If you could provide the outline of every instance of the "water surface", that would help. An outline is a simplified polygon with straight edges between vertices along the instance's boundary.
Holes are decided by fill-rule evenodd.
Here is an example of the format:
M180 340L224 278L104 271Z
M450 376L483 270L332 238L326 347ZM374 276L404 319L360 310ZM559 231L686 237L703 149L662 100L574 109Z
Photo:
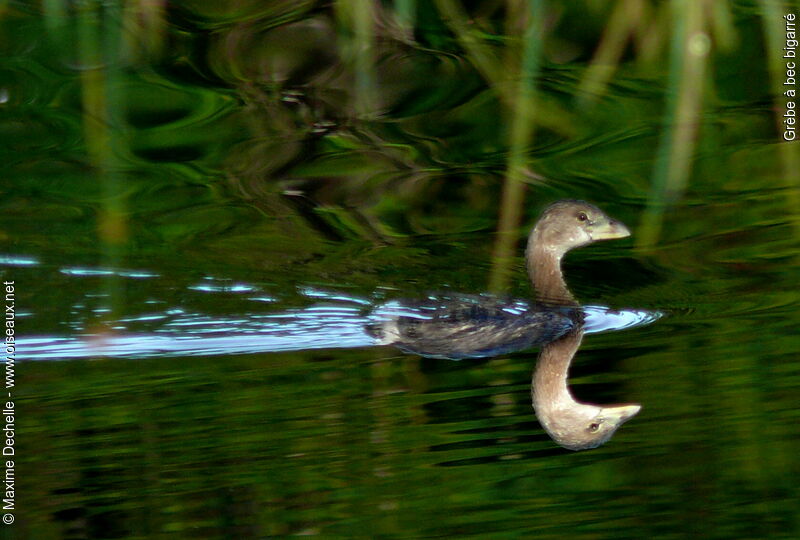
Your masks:
M17 538L51 538L336 536L647 537L799 537L798 394L798 177L786 172L776 133L757 8L734 8L735 41L713 56L713 89L701 112L689 183L664 211L661 232L654 247L635 244L649 205L656 148L665 123L667 61L644 68L625 57L599 102L580 105L578 84L602 32L578 1L554 13L540 83L545 114L527 153L531 160L520 240L545 204L566 197L591 200L632 229L633 238L597 245L569 254L564 271L580 301L630 314L665 313L655 323L629 327L603 312L575 359L570 382L577 397L590 402L640 402L644 409L600 449L575 453L558 448L539 427L530 408L529 383L537 351L466 361L425 359L366 342L360 324L369 305L436 292L486 292L509 143L505 107L433 8L420 8L419 29L411 42L390 24L378 25L368 70L359 71L357 50L329 7L310 2L171 3L156 36L144 33L138 54L92 41L118 14L110 1L104 18L58 17L33 5L12 3L3 14L0 149L5 164L0 219L0 277L16 282L17 334L25 345L17 350ZM511 296L530 298L520 247L512 264ZM93 355L82 336L111 333L120 354Z

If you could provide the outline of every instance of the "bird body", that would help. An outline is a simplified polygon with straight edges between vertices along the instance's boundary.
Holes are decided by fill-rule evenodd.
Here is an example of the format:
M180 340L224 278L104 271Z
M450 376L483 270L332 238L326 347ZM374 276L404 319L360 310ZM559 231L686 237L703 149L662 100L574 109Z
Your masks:
M380 344L392 344L404 351L434 358L458 359L488 357L533 348L552 341L579 327L582 321L582 311L573 307L550 306L518 300L503 299L487 295L436 295L423 300L405 300L401 303L388 303L374 317L379 323L369 325L368 330Z

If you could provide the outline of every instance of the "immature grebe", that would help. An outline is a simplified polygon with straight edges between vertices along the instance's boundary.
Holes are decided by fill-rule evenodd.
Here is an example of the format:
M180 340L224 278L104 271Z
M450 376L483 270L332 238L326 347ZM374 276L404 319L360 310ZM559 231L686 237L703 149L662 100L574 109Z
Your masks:
M609 217L597 207L586 202L574 200L562 200L547 207L530 234L526 254L528 272L536 293L536 303L503 299L487 295L463 296L440 295L423 300L405 300L387 303L373 313L373 323L366 329L382 344L391 344L405 351L424 356L455 359L493 356L534 347L550 342L580 327L582 317L576 301L567 288L561 269L561 259L570 250L596 241L627 237L630 233L624 224Z

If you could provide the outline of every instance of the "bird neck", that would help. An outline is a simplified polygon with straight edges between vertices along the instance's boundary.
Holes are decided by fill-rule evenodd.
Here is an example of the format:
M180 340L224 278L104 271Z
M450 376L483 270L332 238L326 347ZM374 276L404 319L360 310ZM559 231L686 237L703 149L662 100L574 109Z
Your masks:
M568 289L563 277L561 266L561 260L565 252L560 248L555 248L540 240L538 231L534 229L529 238L526 255L528 272L535 291L537 300L544 303L574 306L579 305Z
M541 350L533 376L531 391L533 406L537 416L546 425L552 411L562 410L574 407L577 403L568 388L567 383L568 371L572 360L582 341L583 331L578 330L544 346Z

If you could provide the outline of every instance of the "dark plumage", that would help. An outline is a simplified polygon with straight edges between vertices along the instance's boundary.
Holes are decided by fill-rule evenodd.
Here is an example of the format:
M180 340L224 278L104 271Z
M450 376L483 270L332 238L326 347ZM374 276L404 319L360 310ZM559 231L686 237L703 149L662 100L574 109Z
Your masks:
M431 300L408 300L384 306L382 312L375 313L379 322L369 325L367 329L381 344L392 344L404 351L428 357L454 359L488 357L531 348L550 342L577 328L582 319L580 310L568 307L547 306L518 301L509 301L489 296L438 296Z

